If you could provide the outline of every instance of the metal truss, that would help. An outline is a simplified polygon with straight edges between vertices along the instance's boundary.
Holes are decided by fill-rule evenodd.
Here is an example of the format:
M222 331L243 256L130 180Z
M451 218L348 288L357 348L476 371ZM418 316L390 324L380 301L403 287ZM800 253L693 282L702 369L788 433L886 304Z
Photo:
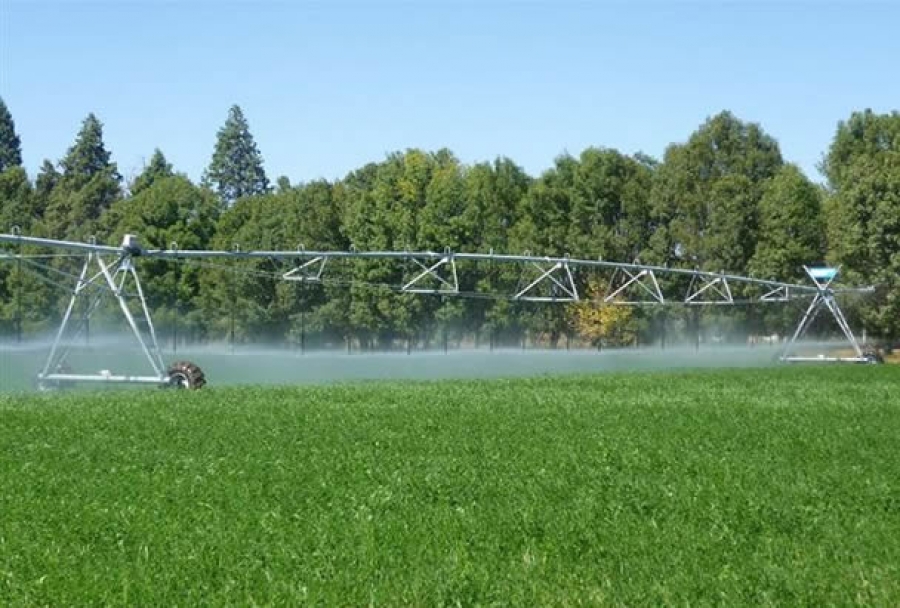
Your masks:
M665 298L656 277L654 269L650 268L641 268L635 272L635 269L623 266L614 271L607 294L604 298L605 303L630 305L651 304L665 304Z
M837 269L806 269L814 286L696 270L630 263L543 256L479 253L380 251L242 251L237 245L232 251L209 251L141 248L136 236L126 235L120 247L31 237L14 234L0 234L0 243L17 245L19 254L1 253L0 260L16 260L30 266L42 267L76 283L62 321L38 381L45 384L87 381L139 383L193 387L203 385L195 382L199 369L185 361L174 365L183 368L166 370L134 261L139 257L179 262L211 258L238 260L263 258L296 264L292 269L280 275L283 280L322 283L330 260L390 260L413 263L415 272L397 288L404 293L489 296L494 297L499 294L464 294L460 292L457 261L522 265L524 279L512 294L498 295L516 301L551 302L576 302L580 297L574 271L613 271L605 303L632 305L735 305L732 284L751 285L763 290L758 302L782 302L796 298L814 296L810 305L782 355L784 361L811 360L791 355L796 342L802 337L822 309L830 312L857 356L831 360L868 361L835 299L837 293L867 293L875 288L834 288ZM154 375L128 376L102 372L98 375L68 374L66 363L72 335L76 337L99 306L103 294L114 296ZM36 259L62 256L85 256L85 263L77 277L48 265L41 265ZM689 279L688 291L681 297L667 297L659 279L666 276L667 291ZM63 251L49 255L23 255L22 245ZM73 313L78 302L86 302L81 323L73 323ZM134 312L128 301L132 296L140 303ZM129 284L135 292L125 293Z
M734 300L732 294L727 278L722 276L709 277L701 274L697 274L692 276L684 301L685 304L692 305L727 305L734 304Z
M113 262L107 263L99 252L89 251L81 270L46 361L38 377L39 388L46 388L72 382L89 381L167 385L169 381L144 293L131 255L123 251ZM105 294L113 296L154 374L146 376L115 375L107 371L92 375L74 374L69 371L68 358L74 343L85 329L92 315L98 310ZM74 313L79 302L85 302L80 319L74 321ZM133 312L128 299L133 297L139 301L138 312ZM142 320L144 329L139 326Z
M317 256L300 264L300 265L282 275L282 279L288 281L292 281L316 283L320 283L322 279L328 259L327 257Z
M412 254L408 255L407 259L412 261L420 271L410 280L403 284L401 291L406 293L459 294L459 282L455 258L452 253L448 252L435 262L430 264L431 258L421 258ZM441 273L442 268L449 273L446 277ZM429 284L434 286L429 288Z
M764 284L764 288L769 289L758 299L762 302L785 302L790 300L791 298L790 286L786 285L772 284Z
M512 300L540 302L570 302L579 301L579 295L568 260L554 262L548 259L549 265L532 260L525 263L527 268L535 268L538 272L538 276L512 296ZM543 285L548 285L550 295L539 295L538 290Z
M303 249L267 251L242 250L236 246L232 251L212 250L143 249L134 245L117 247L23 236L16 234L0 234L0 242L114 256L125 254L130 256L177 261L214 258L223 259L271 259L297 263L295 267L280 276L286 281L323 282L327 264L335 260L382 260L411 261L417 266L417 273L399 287L403 292L460 294L457 267L458 261L518 264L538 272L536 279L507 296L511 299L564 302L579 300L579 294L573 274L576 270L605 270L614 272L606 300L638 305L651 304L737 304L732 295L733 284L755 285L767 291L755 301L776 302L814 295L819 291L819 287L714 272L631 263L558 257L486 253L386 251L307 251ZM683 297L666 297L659 279L664 276L671 278L683 277L690 280L690 287ZM833 293L864 293L873 291L872 287L831 289ZM539 294L539 287L547 287L557 292L548 296ZM1 259L18 259L24 256L5 254Z
M875 362L874 356L864 353L849 325L835 298L835 293L831 286L839 272L839 268L810 268L803 266L806 272L815 285L817 290L815 295L791 338L786 345L781 357L782 361L793 362L802 361ZM793 355L797 341L801 339L823 309L827 309L831 314L845 338L855 353L855 357L808 357Z

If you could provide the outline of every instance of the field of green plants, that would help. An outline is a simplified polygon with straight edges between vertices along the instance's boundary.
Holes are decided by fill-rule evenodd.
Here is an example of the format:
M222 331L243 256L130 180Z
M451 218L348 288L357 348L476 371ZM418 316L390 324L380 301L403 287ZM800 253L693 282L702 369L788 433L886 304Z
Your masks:
M801 605L900 605L900 366L849 366L617 373L555 377L415 382L385 381L299 387L224 387L191 393L151 389L60 394L0 394L0 605L125 605L272 604L381 605L770 604Z

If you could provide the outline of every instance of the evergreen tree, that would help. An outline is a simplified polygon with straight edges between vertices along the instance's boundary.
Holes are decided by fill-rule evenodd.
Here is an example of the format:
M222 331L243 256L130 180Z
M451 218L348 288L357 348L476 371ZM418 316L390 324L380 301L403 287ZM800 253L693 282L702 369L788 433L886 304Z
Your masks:
M35 220L34 199L32 187L24 168L17 166L0 171L0 232L9 232L13 226L17 226L22 230L27 232Z
M212 185L225 205L230 207L240 197L263 194L269 191L269 183L264 170L262 157L250 132L248 124L239 106L235 105L230 108L227 120L222 128L218 131L216 144L212 160L204 176L204 182Z
M11 115L1 96L0 99L0 173L8 168L22 165L21 148L21 144L20 139L15 131L15 125Z
M54 165L49 159L45 159L35 181L35 189L39 195L48 197L59 181L61 175Z
M166 159L162 152L157 147L149 163L138 177L134 179L130 189L131 195L134 196L153 185L158 180L174 176L173 166Z
M111 162L111 153L106 150L103 140L102 124L92 112L84 120L75 142L61 162L64 176L68 178L75 178L84 183L99 174L104 173L118 182L121 178L115 164Z
M63 171L49 198L44 219L46 233L53 238L83 239L95 234L100 217L121 195L121 177L103 141L102 124L92 113L85 118L74 143L60 163ZM45 164L43 173L47 181L55 178Z
M53 163L49 160L45 159L35 180L34 195L34 207L37 217L43 218L51 197L53 191L59 182L61 175Z
M50 321L54 316L51 306L52 300L50 287L30 272L28 264L13 264L0 261L0 335L16 336L36 330L46 330ZM36 206L38 202L24 167L15 166L0 172L0 232L9 232L16 225L25 235L34 235L34 226L39 216ZM26 254L35 252L26 247L20 251Z

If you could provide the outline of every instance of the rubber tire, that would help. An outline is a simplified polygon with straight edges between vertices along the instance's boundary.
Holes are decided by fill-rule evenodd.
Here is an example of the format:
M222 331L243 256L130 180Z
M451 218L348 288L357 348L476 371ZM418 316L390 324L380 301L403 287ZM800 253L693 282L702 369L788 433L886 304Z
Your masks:
M169 380L169 386L178 389L197 390L203 387L206 383L205 375L201 369L193 363L188 361L179 361L171 365L167 372Z

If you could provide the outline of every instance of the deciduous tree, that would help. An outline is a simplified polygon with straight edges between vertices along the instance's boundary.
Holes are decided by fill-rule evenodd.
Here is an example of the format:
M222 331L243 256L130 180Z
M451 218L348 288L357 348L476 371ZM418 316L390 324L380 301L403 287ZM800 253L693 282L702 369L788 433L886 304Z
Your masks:
M870 333L896 340L900 335L900 111L882 115L867 110L855 113L846 121L840 123L823 165L823 171L828 179L829 193L826 205L828 226L828 248L831 261L842 266L843 277L849 282L876 285L876 295L859 302L858 313Z

